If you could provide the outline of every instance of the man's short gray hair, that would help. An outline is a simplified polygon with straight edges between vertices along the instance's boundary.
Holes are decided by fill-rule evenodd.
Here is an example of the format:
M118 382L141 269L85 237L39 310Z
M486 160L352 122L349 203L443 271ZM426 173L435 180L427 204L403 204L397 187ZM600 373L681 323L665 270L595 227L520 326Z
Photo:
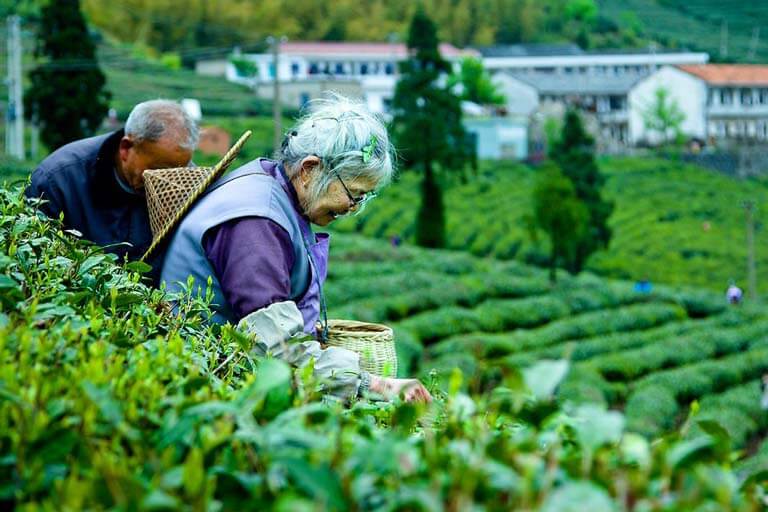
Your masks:
M284 165L289 178L293 178L300 170L300 162L308 156L318 156L322 162L321 173L312 183L308 192L309 202L314 202L325 193L336 175L344 179L368 178L374 182L376 190L387 185L393 177L395 154L385 126L379 117L370 112L361 101L351 99L334 93L329 98L310 101L308 111L287 134L277 157Z
M176 138L182 148L192 150L196 148L199 138L199 132L197 124L179 103L170 100L156 99L137 104L132 110L125 124L125 133L140 141L157 141L165 135L169 135Z

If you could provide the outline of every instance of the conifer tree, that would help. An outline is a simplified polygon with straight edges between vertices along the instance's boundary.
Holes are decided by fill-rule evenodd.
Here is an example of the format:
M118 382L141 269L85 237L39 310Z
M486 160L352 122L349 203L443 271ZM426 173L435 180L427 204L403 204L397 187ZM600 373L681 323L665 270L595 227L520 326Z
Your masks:
M423 171L422 200L417 220L417 244L428 247L443 247L445 243L445 225L442 192L436 169L461 169L471 160L474 150L462 125L460 101L444 83L451 70L450 65L439 53L436 27L422 9L418 9L411 22L407 44L410 57L400 65L401 77L397 84L392 104L393 114L393 132L397 146L406 164Z
M578 244L573 257L565 267L571 272L576 274L582 270L589 255L601 248L606 248L610 241L612 233L607 221L613 210L613 203L604 199L601 194L605 179L599 171L595 157L594 140L585 130L579 114L572 109L566 113L561 139L555 146L552 157L559 166L563 173L573 184L577 198L584 203L589 213L588 226L582 239Z
M25 109L27 114L39 123L41 130L41 139L50 151L71 141L94 134L107 112L110 95L105 89L106 79L99 67L96 57L95 45L91 39L81 12L79 0L56 0L43 7L41 14L37 55L47 60L30 72L31 87L25 92Z

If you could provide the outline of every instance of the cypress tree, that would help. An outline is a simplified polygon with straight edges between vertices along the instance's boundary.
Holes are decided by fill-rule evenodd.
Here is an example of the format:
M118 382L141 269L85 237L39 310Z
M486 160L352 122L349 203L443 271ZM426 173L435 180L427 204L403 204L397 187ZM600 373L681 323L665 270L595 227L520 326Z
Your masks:
M585 130L579 114L572 109L566 113L561 139L555 146L552 156L564 174L573 184L577 198L584 203L589 213L588 225L582 240L578 243L573 257L565 267L573 274L582 271L588 257L597 250L608 246L612 233L607 223L614 206L613 203L602 198L601 191L606 179L599 171L595 157L594 140Z
M445 243L445 224L442 192L435 163L441 169L452 169L463 168L473 155L474 150L462 125L460 100L443 84L452 67L439 53L436 27L422 9L418 9L411 21L407 44L410 58L400 64L401 77L396 86L393 102L393 132L396 144L406 164L418 168L423 172L422 199L417 219L417 244L428 247L443 247Z
M39 123L41 130L41 140L51 151L71 141L92 135L98 128L107 112L110 95L105 89L106 80L97 62L95 45L91 39L81 12L79 0L55 0L42 8L38 44L36 55L47 60L30 72L31 87L25 92L25 105L27 114Z

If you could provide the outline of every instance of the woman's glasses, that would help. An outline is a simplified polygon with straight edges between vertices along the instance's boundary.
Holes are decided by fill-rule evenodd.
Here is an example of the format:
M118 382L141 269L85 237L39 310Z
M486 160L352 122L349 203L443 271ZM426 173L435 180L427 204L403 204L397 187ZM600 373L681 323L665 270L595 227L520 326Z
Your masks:
M334 174L341 184L348 197L349 200L352 205L350 209L356 209L358 212L362 210L366 203L378 195L373 191L364 193L357 197L353 196L348 188L337 172L334 172Z

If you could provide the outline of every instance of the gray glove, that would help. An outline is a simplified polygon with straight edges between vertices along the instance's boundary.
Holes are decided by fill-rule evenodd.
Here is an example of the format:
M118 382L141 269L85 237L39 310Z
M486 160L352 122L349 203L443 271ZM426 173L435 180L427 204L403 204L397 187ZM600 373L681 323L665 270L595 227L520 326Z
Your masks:
M320 343L303 332L304 320L295 303L291 301L277 302L251 313L242 319L238 324L239 329L254 337L254 343L251 351L253 355L260 357L271 356L282 360L296 367L302 368L314 358L314 374L323 382L327 392L344 399L353 397L358 394L361 381L361 373L358 353L338 347L321 348Z

